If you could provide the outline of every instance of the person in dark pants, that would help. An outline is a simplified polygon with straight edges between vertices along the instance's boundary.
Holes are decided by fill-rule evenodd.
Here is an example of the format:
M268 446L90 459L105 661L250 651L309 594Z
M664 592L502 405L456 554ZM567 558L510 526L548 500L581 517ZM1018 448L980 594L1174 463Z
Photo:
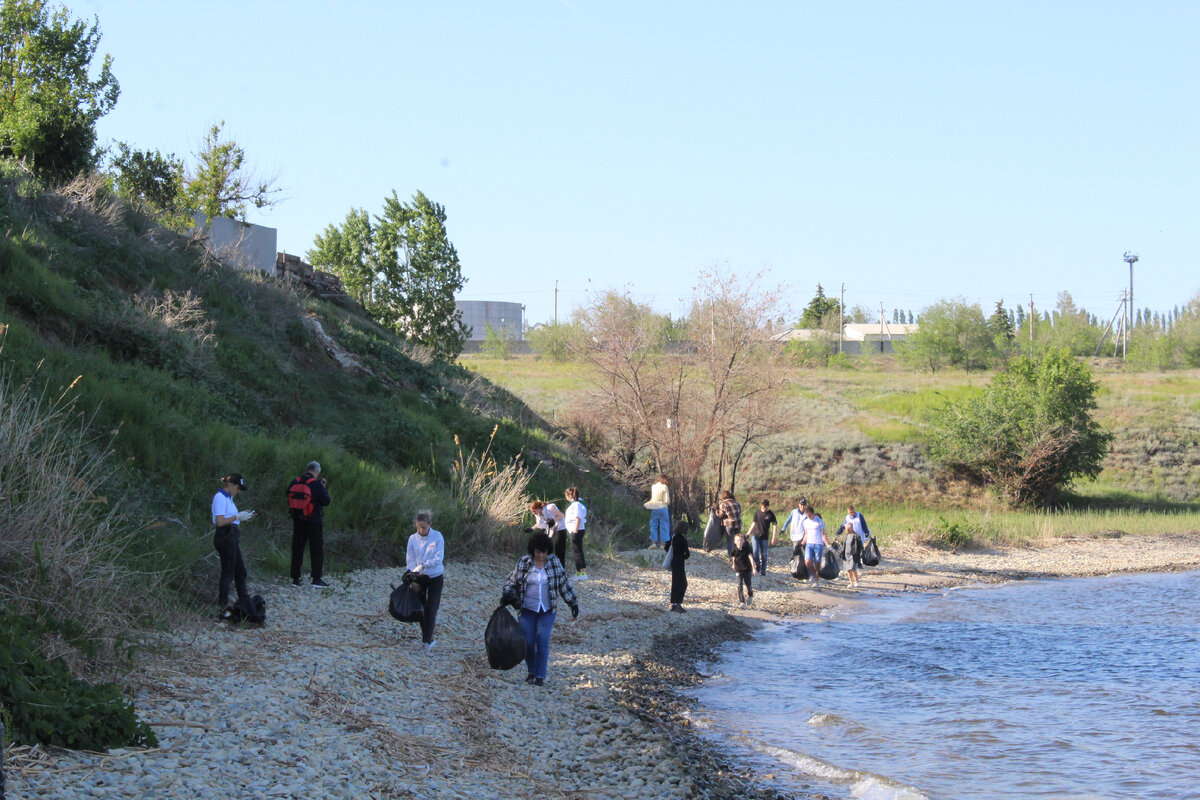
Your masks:
M745 608L753 604L753 593L752 584L753 562L752 549L742 533L738 532L734 536L734 552L731 558L732 567L737 576L737 583L738 597L741 608ZM746 591L743 595L743 586Z
M243 476L239 473L232 473L222 478L222 488L214 495L211 506L212 521L216 529L214 535L214 547L219 556L221 572L218 587L218 603L221 609L220 619L229 619L232 615L228 600L231 584L235 585L238 600L249 598L246 582L247 572L240 548L240 523L255 517L254 511L239 511L234 500L240 492L247 489Z
M436 642L433 636L444 583L444 540L441 533L431 528L431 511L421 511L416 514L414 524L416 530L409 538L406 551L406 573L425 586L424 616L421 622L422 647L425 652L431 652Z
M734 536L742 530L742 507L730 490L723 490L720 495L720 499L716 512L721 519L725 529L728 556L732 557L734 553Z
M570 503L565 513L565 523L567 532L569 533L577 580L588 580L583 549L583 541L586 529L587 507L580 501L578 487L568 487L565 491L565 498Z
M679 613L685 612L682 603L688 584L685 568L685 562L691 556L687 539L688 525L685 521L677 521L675 525L670 542L671 558L671 573L670 610Z
M298 484L306 487L311 500L306 515L304 510L292 507L293 529L291 559L291 570L292 586L299 587L305 547L309 547L312 584L316 589L330 586L323 579L323 509L331 504L326 480L320 477L321 465L316 461L310 461L305 471L288 485L288 497L304 495L292 491Z

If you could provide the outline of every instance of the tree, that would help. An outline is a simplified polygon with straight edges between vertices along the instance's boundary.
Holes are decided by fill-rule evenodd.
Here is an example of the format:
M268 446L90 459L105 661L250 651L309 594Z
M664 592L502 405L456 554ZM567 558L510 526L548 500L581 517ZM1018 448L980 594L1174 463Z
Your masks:
M338 274L351 292L362 300L369 315L411 342L431 347L437 355L450 360L459 354L468 334L454 301L455 293L462 289L464 282L457 253L447 234L445 209L418 191L410 203L401 202L394 190L372 225L365 211L352 209L341 228L332 225L314 239L314 247L306 254L310 263Z
M727 463L746 448L790 423L769 410L782 401L778 388L782 385L781 351L770 342L770 324L780 290L764 291L758 286L759 275L748 281L719 273L700 275L686 323L692 348L687 352L661 352L655 347L656 315L624 294L609 293L595 298L578 317L584 332L580 357L589 363L590 400L610 429L614 423L632 428L628 441L648 452L649 468L671 476L675 500L696 524L703 504L706 478L722 484Z
M531 350L537 354L537 358L554 361L567 361L580 347L578 341L581 331L577 324L551 323L531 329L524 337L529 342Z
M1087 365L1060 349L1050 348L1039 361L1023 355L1014 360L1008 371L998 374L977 398L943 407L931 419L930 457L951 473L972 482L997 488L1013 505L1055 505L1061 491L1080 478L1094 478L1100 472L1112 435L1102 430L1091 415L1097 406L1095 395L1098 388Z
M822 285L818 283L816 289L816 293L802 314L800 319L797 323L796 327L804 329L813 329L820 328L823 322L831 316L836 317L841 309L837 300L825 296Z
M38 173L59 179L72 176L95 165L96 122L114 107L119 95L119 85L111 70L111 56L105 55L95 76L90 75L101 37L97 20L89 27L81 21L72 21L66 8L54 9L42 0L4 0L0 13L0 154L28 160Z
M922 311L918 329L907 336L906 341L898 346L897 350L903 360L916 366L927 367L933 372L946 365L968 369L985 368L996 353L990 331L978 304L969 304L961 298L954 300L941 300Z
M116 142L117 154L111 158L111 167L116 191L124 202L134 205L143 205L155 212L169 216L175 215L181 211L180 204L184 183L184 163L172 154L165 156L157 150L137 151L125 142Z
M244 149L233 140L223 139L222 132L224 121L213 125L206 135L197 156L197 163L194 173L188 178L183 194L183 207L191 212L202 214L208 220L221 216L245 221L248 205L259 209L272 207L275 203L277 177L261 178L246 170Z

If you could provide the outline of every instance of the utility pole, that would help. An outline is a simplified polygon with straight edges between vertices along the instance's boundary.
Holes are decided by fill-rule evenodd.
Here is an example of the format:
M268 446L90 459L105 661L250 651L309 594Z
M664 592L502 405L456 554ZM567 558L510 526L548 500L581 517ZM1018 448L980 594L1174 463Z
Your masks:
M843 351L844 312L844 281L841 285L839 308L839 325L838 348L838 352L840 355Z
M555 283L554 294L554 301L553 305L554 309L554 323L556 327L558 324L558 316L557 312L558 302L557 303L559 290L558 289L558 279Z
M1123 255L1123 259L1129 266L1129 276L1128 307L1129 325L1127 329L1126 340L1131 332L1133 321L1134 307L1133 302L1134 298L1133 291L1133 266L1139 259L1137 254L1127 250Z
M1032 357L1034 352L1034 328L1035 324L1033 295L1031 292L1029 306L1030 310L1029 314L1030 326L1030 357Z

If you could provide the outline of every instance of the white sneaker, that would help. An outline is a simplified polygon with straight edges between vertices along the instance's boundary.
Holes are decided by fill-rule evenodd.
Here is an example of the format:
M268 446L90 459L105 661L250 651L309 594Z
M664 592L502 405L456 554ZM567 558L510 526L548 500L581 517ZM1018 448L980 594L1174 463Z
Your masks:
M577 572L575 576L576 580L588 580L588 575L586 571Z
M436 640L427 643L423 643L422 646L423 651L427 653L431 652L434 648L436 644Z

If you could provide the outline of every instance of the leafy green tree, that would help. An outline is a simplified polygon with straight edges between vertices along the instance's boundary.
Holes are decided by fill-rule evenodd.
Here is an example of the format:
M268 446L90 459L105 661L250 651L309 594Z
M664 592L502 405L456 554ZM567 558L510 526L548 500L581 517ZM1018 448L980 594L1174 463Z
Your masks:
M160 151L136 150L124 142L117 142L116 147L117 152L111 159L111 168L117 193L126 203L145 206L153 211L170 216L177 214L182 210L180 205L184 184L184 163L173 155L163 155Z
M574 352L578 351L582 334L581 326L576 323L551 323L532 329L524 336L539 359L563 362L570 360Z
M1058 294L1052 327L1045 329L1045 339L1050 346L1062 348L1077 356L1091 356L1095 351L1102 331L1093 324L1087 312L1077 306L1069 292L1063 291Z
M898 353L905 362L922 368L927 367L933 372L945 366L973 369L985 368L996 355L992 334L978 304L969 304L963 299L939 301L921 312L917 331L908 334L905 342L897 346Z
M111 70L111 56L105 55L95 76L90 75L101 37L97 21L89 27L81 21L72 21L67 8L55 8L42 0L4 0L0 13L0 154L27 160L38 173L54 178L70 177L95 165L96 122L114 107L119 95L119 85Z
M815 294L806 307L795 327L806 329L816 329L822 327L822 323L827 321L830 316L836 318L840 308L838 300L826 297L822 285L818 283Z
M960 403L952 403L935 412L931 420L930 457L946 470L968 481L997 488L1014 505L1054 506L1062 490L1081 478L1094 478L1100 471L1112 437L1091 417L1097 406L1095 395L1098 388L1087 365L1060 349L1050 348L1040 360L1020 355L1006 372L997 374L979 397Z
M306 259L315 267L337 274L349 294L371 313L379 280L378 266L375 262L374 243L374 228L366 209L352 209L348 213L342 226L330 225L314 239L314 247L307 252Z
M401 202L394 191L384 202L383 212L372 223L363 210L351 210L343 227L329 225L306 255L310 263L338 274L352 294L366 300L364 306L371 316L412 343L430 346L437 355L451 360L459 354L468 334L453 298L465 283L456 250L447 235L445 209L418 191L410 203Z
M213 125L205 137L200 150L196 155L197 163L194 174L189 177L184 188L182 204L189 211L202 214L209 220L219 216L244 220L249 206L261 209L274 206L278 191L275 187L277 178L260 178L249 171L245 162L245 151L235 140L223 138L224 121Z
M513 358L514 340L510 332L504 327L497 328L489 322L485 322L485 338L480 350L484 353L494 358L507 360Z

